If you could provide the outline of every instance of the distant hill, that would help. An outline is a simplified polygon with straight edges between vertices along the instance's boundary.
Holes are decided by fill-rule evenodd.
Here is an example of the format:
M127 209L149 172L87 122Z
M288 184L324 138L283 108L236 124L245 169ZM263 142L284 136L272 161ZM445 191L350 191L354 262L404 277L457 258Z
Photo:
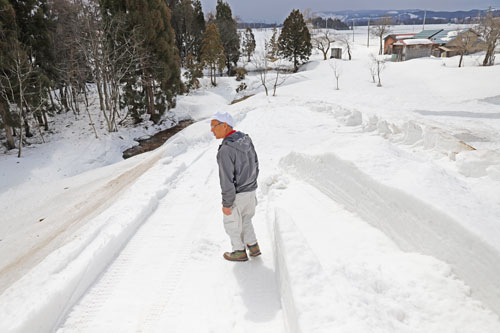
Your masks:
M349 24L353 19L356 25L367 25L369 17L371 21L383 16L390 16L393 18L394 24L421 24L426 14L426 23L432 24L441 23L472 23L480 16L484 16L487 10L454 11L455 12L437 11L427 11L425 15L425 10L415 9L409 9L407 10L357 10L335 11L327 11L315 12L314 15L325 19L329 18L336 19ZM500 9L494 9L494 16L500 16Z

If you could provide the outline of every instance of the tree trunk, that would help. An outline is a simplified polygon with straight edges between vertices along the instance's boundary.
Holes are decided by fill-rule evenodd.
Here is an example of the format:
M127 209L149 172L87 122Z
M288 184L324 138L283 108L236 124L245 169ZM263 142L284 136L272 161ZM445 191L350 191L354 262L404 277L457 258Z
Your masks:
M102 84L100 79L96 79L96 83L98 94L100 106L100 109L104 112L105 112L104 99L102 89Z
M48 94L51 102L51 106L54 112L57 110L57 109L54 102L52 94L49 88L47 88Z
M49 130L48 123L47 114L45 108L42 108L42 115L44 122L44 127L45 131L48 131Z
M328 50L326 52L322 50L324 56L324 60L327 60L327 56Z
M22 112L20 112L20 126L19 130L18 145L18 158L20 158L21 157L22 149L23 131L22 128L22 124L24 120Z
M383 47L382 38L382 34L380 37L380 44L379 51L379 55L382 55L383 53Z
M492 56L493 52L491 51L495 50L490 48L492 47L488 47L487 50L485 57L483 61L483 66L488 66L492 65L491 60L490 60Z
M0 103L0 116L4 125L4 127L6 134L7 143L7 147L9 150L15 148L15 144L14 139L12 135L12 131L10 126L8 125L7 120L7 112L5 108L3 103Z
M149 74L146 74L146 80L145 84L146 88L146 100L148 112L150 115L151 119L154 118L155 113L154 102L154 98L153 94L151 78Z
M61 102L66 112L70 110L69 109L67 98L67 90L66 86L60 88L60 96Z
M459 69L462 65L462 64L464 53L461 53L460 55L459 66L458 65Z
M294 54L294 72L297 72L298 70L297 56L298 55Z

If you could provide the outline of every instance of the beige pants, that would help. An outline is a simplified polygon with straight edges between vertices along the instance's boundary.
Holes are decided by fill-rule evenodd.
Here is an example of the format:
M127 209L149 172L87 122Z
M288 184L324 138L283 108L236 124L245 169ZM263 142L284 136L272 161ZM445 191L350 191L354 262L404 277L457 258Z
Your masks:
M223 220L226 233L229 235L231 242L233 251L245 249L245 245L254 245L257 241L253 226L251 220L255 213L255 209L257 202L256 191L249 192L237 193L232 208L232 215L224 215Z

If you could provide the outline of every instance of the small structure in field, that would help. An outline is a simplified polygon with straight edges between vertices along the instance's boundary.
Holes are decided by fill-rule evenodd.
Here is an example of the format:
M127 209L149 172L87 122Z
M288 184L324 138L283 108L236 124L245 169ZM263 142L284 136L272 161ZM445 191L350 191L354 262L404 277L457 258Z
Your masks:
M334 58L335 59L342 59L342 48L331 48L331 54L330 59Z
M472 54L486 50L486 44L479 34L472 29L463 29L461 30L443 30L431 38L434 43L432 54L437 57L450 57L461 54Z
M393 54L393 45L395 42L407 39L413 38L415 35L415 33L407 33L403 34L393 34L387 35L384 39L384 54Z
M392 61L404 61L412 59L431 56L432 50L434 44L431 40L427 39L407 39L398 41L393 44L393 52Z

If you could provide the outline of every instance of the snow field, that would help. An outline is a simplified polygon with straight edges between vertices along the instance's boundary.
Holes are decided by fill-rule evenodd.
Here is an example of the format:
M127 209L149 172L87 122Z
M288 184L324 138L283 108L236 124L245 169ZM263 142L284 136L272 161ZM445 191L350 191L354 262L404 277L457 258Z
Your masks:
M331 332L500 332L498 283L500 219L498 112L497 86L484 84L496 76L500 67L484 68L470 67L478 56L467 57L465 69L456 69L456 59L424 59L388 65L381 89L372 84L367 67L368 48L357 44L352 62L342 61L341 90L335 91L329 63L318 60L318 55L278 89L278 98L265 98L255 76L248 75L249 91L258 95L233 106L225 105L236 96L234 78L218 78L218 88L206 87L178 100L178 117L201 120L170 139L161 149L162 159L122 193L117 201L74 234L74 239L55 252L0 295L0 331L17 332L48 331L74 332L144 331L243 332ZM206 117L224 109L234 114L237 129L251 134L261 162L258 198L259 204L254 223L264 256L245 263L229 264L220 257L230 246L221 224L220 201L215 156L218 143L213 140ZM79 151L67 155L56 152L52 164L71 171L71 160ZM109 162L106 155L90 154L88 167ZM48 179L60 179L61 175L51 175ZM40 169L46 174L54 167ZM95 173L86 175L91 182Z

